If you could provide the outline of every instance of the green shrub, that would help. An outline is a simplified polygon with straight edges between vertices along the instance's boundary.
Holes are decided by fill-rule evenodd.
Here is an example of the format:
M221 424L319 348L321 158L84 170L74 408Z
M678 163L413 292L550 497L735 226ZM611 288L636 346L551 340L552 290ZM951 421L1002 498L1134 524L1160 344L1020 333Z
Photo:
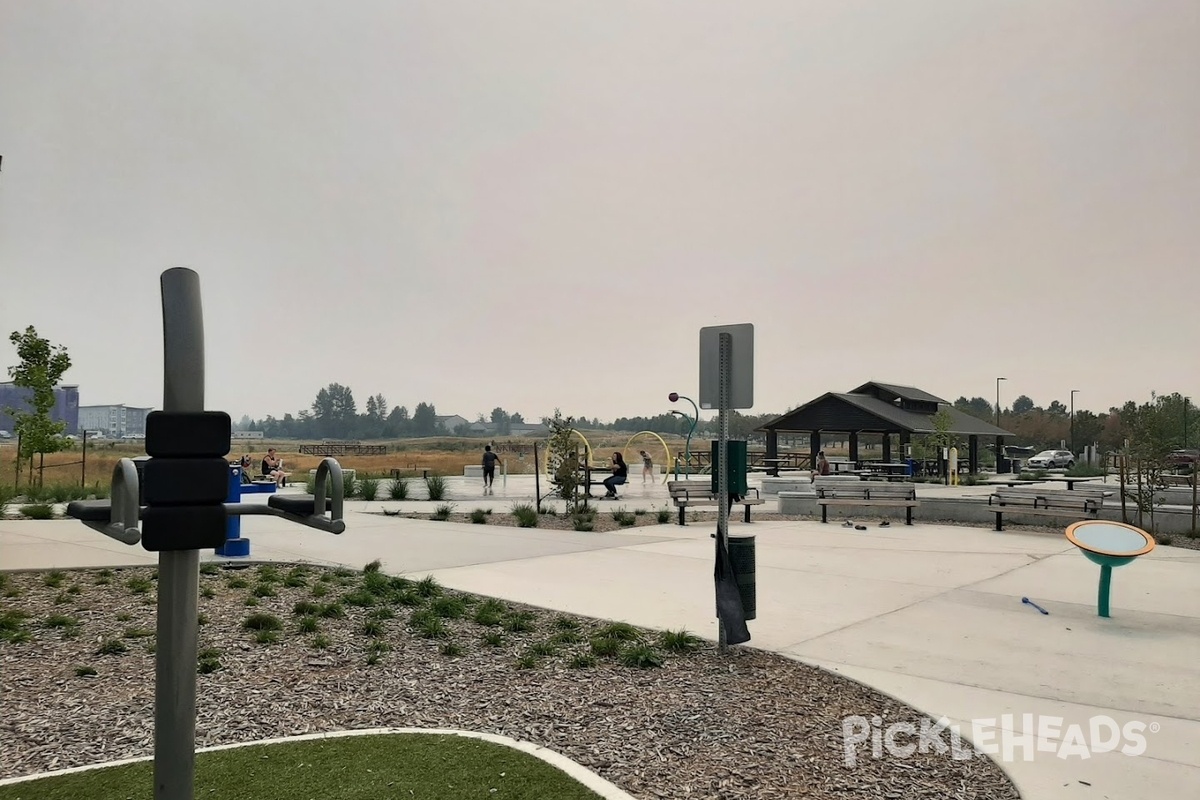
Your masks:
M1105 469L1097 467L1084 463L1077 463L1076 465L1068 469L1065 474L1068 477L1100 477L1108 474Z
M543 641L532 644L529 648L529 652L536 656L545 657L550 657L558 654L558 648L555 643L548 641Z
M255 613L248 616L243 620L242 627L247 630L268 631L277 631L283 628L281 620L273 615L268 613Z
M147 629L135 628L126 628L123 633L123 638L147 638L155 635L155 631Z
M621 642L617 640L603 637L597 637L590 640L590 648L593 655L603 657L612 657L619 654L621 647Z
M86 677L95 676L98 674L96 669L90 666L77 666L75 669L75 675L78 677Z
M260 582L253 587L252 592L252 596L260 598L276 596L276 593L272 585L273 584Z
M570 630L562 630L553 635L550 640L555 643L564 645L575 644L581 642L583 638L579 632Z
M28 518L34 520L48 520L53 519L54 515L53 507L49 505L40 503L24 505L19 508L19 513Z
M520 503L512 505L511 513L516 520L519 527L526 528L530 528L537 527L539 520L539 516L534 505L527 503Z
M447 481L444 477L437 475L429 475L424 480L428 495L428 499L432 501L440 501L444 499L448 489Z
M246 597L243 601L243 605L246 607L255 607L260 604L260 600L252 595Z
M486 524L488 514L484 510L476 508L470 514L470 521L474 524Z
M123 641L116 639L107 639L100 644L96 652L99 655L115 655L127 652L127 648Z
M417 582L415 586L417 592L422 596L428 598L439 596L442 594L442 589L432 576L427 576Z
M383 597L389 595L393 590L392 580L381 572L372 572L364 575L361 588L377 597Z
M558 517L558 511L555 507L547 505L547 506L542 507L539 513L543 515L554 517Z
M533 669L538 667L539 661L535 655L527 653L520 656L516 659L515 664L516 668L520 670Z
M358 493L360 482L355 478L344 474L343 481L343 499L349 499L355 497ZM315 491L309 493L315 493Z
M477 624L490 627L494 627L499 625L503 622L503 618L502 614L482 606L477 608L473 617L473 621Z
M314 633L318 631L320 627L318 619L314 616L303 616L298 621L298 630L302 633Z
M648 645L638 644L627 648L620 654L620 661L624 666L643 669L662 667L664 662L662 655Z
M383 620L389 620L395 618L395 613L389 608L385 606L375 608L368 612L368 617L372 619Z
M425 601L425 597L420 594L417 590L410 588L392 594L391 599L392 602L403 606L411 607L415 607L423 605Z
M659 635L659 645L667 651L680 653L692 651L699 647L704 641L684 629L677 631L666 630Z
M401 477L393 480L389 488L389 496L391 500L402 501L407 500L409 496L409 484L406 478Z
M197 621L198 625L205 625L209 623L209 617L205 614L201 612L197 616Z
M47 628L58 629L75 627L79 624L79 620L69 616L61 614L52 614L45 619L43 626Z
M147 594L153 587L153 583L148 579L140 577L129 578L126 584L131 593L136 594Z
M572 518L572 525L574 530L578 532L590 532L594 530L594 523L590 518L580 515L574 515Z
M594 656L583 654L575 654L568 662L568 667L574 669L582 669L594 667L598 661Z
M458 657L464 655L464 649L456 643L452 642L446 642L440 649L441 655L449 657Z
M391 645L384 640L376 638L369 642L366 648L368 654L377 656L391 651Z
M658 510L656 513L656 519L658 524L667 524L671 522L672 516L672 512L668 509L664 508Z
M256 630L254 637L255 642L263 645L276 643L279 639L279 633L275 630Z
M331 642L328 636L320 634L313 637L310 643L312 648L320 650L328 648L330 646Z
M449 631L441 618L426 610L414 612L410 621L413 628L420 637L428 639L437 639L449 637Z
M311 596L318 598L325 597L329 592L327 585L323 583L316 583L311 590Z
M504 641L503 636L499 631L486 631L481 638L481 640L486 646L493 647L497 647L502 646Z
M527 612L518 612L510 615L504 620L504 627L507 631L515 633L532 631L535 627L532 615Z
M367 619L362 624L360 628L362 634L375 638L383 635L384 631L384 627L381 621L374 619Z
M372 573L380 573L382 568L382 563L380 559L376 559L364 565L361 572L365 575Z
M616 622L606 625L597 631L597 636L601 638L605 638L623 642L636 641L642 638L642 635L638 629L628 623Z
M367 478L359 482L359 493L363 500L372 501L376 499L379 489L379 481L376 479L371 479Z
M444 596L434 599L430 604L429 609L439 617L451 619L458 619L463 617L466 612L466 607L464 601L457 597Z
M257 567L256 574L260 583L278 583L282 582L282 575L276 566L269 564L262 564Z
M308 585L309 577L307 571L300 567L296 567L289 571L285 576L283 582L284 586L292 588L304 587Z
M212 658L202 658L198 659L197 670L198 674L210 674L221 669L221 663L219 658L214 657Z
M448 521L455 507L453 503L447 503L437 506L431 517L432 520L437 521Z
M643 516L648 512L644 509L639 508L634 510L633 514L636 516Z
M64 581L66 576L65 572L58 570L52 570L43 576L43 584L48 587L57 588L61 586Z
M556 629L564 631L577 631L581 627L579 621L572 617L561 615L553 619L553 625Z
M201 575L211 576L219 574L220 568L217 564L210 562L206 562L201 564L199 571Z
M365 608L374 606L377 601L376 596L364 588L360 588L350 592L343 594L341 600L346 604L352 606Z
M234 575L236 576L229 576L226 580L226 586L231 589L241 589L248 588L249 583L244 577Z
M320 604L305 600L296 602L293 606L293 614L297 616L304 616L313 615L319 613L321 609Z

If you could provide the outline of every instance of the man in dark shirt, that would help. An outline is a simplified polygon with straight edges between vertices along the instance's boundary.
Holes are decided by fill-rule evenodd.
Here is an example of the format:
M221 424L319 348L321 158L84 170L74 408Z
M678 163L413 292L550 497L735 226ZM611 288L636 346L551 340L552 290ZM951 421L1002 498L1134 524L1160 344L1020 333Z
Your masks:
M490 445L486 445L482 459L484 486L484 494L494 493L492 486L494 480L496 463L500 461L498 455L493 452Z

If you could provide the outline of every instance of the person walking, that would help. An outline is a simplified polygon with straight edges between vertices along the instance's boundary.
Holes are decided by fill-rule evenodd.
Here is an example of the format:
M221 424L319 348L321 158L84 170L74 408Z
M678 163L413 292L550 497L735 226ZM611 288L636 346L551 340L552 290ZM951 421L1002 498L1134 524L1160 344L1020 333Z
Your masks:
M640 455L642 459L643 469L642 467L643 483L647 483L647 479L653 480L653 464L651 456L644 450L640 450Z
M500 460L499 456L493 452L491 446L487 445L483 454L482 460L484 487L484 494L494 494L493 485L496 465Z

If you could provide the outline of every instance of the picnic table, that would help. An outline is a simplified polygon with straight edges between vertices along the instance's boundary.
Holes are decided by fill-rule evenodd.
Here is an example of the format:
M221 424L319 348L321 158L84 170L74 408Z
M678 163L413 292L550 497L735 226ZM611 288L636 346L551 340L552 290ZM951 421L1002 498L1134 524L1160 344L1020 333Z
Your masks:
M1048 482L1066 482L1068 490L1074 490L1074 484L1096 480L1098 477L1080 477L1058 476L1049 476L1043 479Z
M985 485L1005 486L1012 487L1037 483L1038 481L1034 479L1023 479L1016 478L1012 479L994 479L986 481Z

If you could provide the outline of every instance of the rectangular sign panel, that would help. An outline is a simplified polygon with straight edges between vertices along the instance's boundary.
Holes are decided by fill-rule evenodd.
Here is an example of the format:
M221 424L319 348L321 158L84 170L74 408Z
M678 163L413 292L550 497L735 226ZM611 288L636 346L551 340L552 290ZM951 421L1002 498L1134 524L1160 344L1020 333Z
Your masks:
M746 324L704 327L700 331L699 407L706 409L716 409L719 403L719 337L721 333L730 333L732 340L731 375L731 409L747 409L753 407L753 350L754 324Z

